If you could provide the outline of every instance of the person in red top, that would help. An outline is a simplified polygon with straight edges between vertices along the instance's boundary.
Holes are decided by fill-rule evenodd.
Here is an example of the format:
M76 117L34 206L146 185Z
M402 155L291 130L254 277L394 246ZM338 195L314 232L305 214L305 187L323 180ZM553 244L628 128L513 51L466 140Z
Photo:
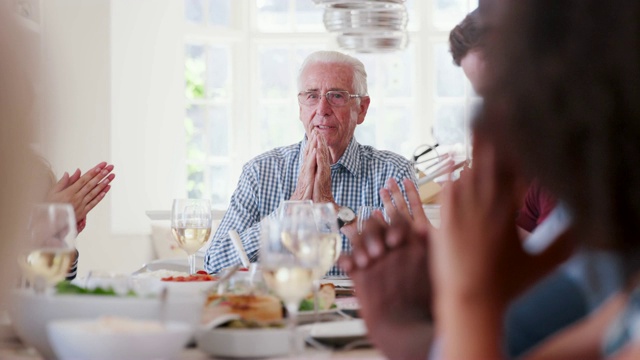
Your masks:
M516 225L527 233L527 235L533 232L548 216L556 206L556 199L547 191L542 188L537 180L533 180L530 185L525 196L523 207L519 211L516 220Z

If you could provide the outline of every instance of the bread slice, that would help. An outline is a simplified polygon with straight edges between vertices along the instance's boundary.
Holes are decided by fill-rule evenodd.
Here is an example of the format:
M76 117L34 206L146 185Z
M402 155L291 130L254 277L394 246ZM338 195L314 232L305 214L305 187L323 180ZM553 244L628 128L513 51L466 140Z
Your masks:
M240 315L242 319L249 321L254 321L264 323L269 323L283 320L283 312L281 303L279 299L270 295L241 295L229 294L221 295L213 294L208 297L207 303L205 311L208 318L214 314L219 315L225 313L234 313Z

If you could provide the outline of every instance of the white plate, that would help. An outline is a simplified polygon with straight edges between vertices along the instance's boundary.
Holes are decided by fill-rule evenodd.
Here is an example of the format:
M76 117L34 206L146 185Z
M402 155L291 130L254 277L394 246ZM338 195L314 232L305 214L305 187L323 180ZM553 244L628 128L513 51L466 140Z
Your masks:
M218 357L241 358L252 358L281 356L287 354L289 350L289 331L285 329L239 329L218 328L210 330L196 332L196 340L199 348L207 354Z
M322 279L320 282L321 284L330 283L334 284L336 288L353 288L353 281L350 279L346 278L334 279L329 278L327 279Z
M311 337L324 343L336 345L342 345L357 340L366 338L367 332L366 325L362 319L354 319L350 320L329 322L324 322L301 326L300 328L307 331Z
M308 311L299 311L297 316L297 320L298 324L303 324L310 323L316 321L314 310ZM339 309L337 308L333 308L335 309L321 310L318 311L318 321L325 321L329 320L334 319L338 313Z

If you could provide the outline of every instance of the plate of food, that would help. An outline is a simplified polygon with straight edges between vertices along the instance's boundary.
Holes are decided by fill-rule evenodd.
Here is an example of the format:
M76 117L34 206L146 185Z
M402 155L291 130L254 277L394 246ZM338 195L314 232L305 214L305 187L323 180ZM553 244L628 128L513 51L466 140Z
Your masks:
M250 358L279 356L287 354L289 347L289 331L284 327L282 305L279 299L273 296L265 294L241 294L227 293L222 295L214 294L209 295L203 316L203 324L196 333L196 341L200 349L211 356L237 358ZM226 319L229 321L216 321L219 319Z
M148 288L150 289L167 288L170 295L193 294L198 294L206 292L213 289L217 283L218 277L209 274L204 271L199 271L195 274L189 274L185 272L181 272L168 270L153 270L132 275L132 283L137 289Z
M351 320L324 322L320 322L301 326L299 331L304 331L312 338L325 344L336 346L341 346L360 340L365 340L367 335L366 325L362 319L351 319Z
M310 293L301 303L297 318L298 324L303 324L318 321L334 320L338 315L339 309L336 303L336 287L331 283L320 284L318 292L318 301L317 314L315 310L315 297L314 293Z

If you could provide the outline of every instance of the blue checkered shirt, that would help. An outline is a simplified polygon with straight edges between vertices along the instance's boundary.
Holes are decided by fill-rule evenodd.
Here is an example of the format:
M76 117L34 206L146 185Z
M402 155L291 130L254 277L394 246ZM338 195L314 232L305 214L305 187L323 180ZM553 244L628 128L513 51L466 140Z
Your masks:
M228 234L232 228L238 232L251 262L257 261L260 238L260 220L265 217L274 214L282 201L290 199L296 188L299 171L303 161L301 153L306 144L306 137L301 142L289 146L276 148L254 158L244 165L237 188L231 198L230 205L219 226L205 255L205 269L210 273L215 273L224 268L241 262ZM383 206L378 190L383 188L387 179L393 177L399 182L406 177L415 180L415 175L410 161L395 153L377 150L370 146L361 145L353 138L339 161L331 166L332 193L337 204L349 207L355 211L361 206ZM351 245L348 239L342 235L342 252L350 253ZM344 272L335 265L327 275L332 276L344 276Z

